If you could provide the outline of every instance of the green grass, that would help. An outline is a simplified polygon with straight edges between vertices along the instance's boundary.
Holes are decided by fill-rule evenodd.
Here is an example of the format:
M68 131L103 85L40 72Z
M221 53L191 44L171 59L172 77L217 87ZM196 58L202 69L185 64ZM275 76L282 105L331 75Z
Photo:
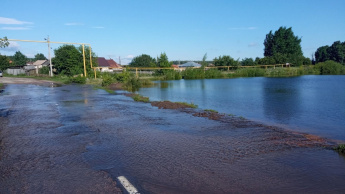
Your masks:
M345 144L341 144L339 145L335 148L333 149L340 153L345 154Z
M181 102L177 102L175 103L181 104L190 108L197 108L198 106L192 103Z
M0 89L4 88L4 84L2 83L0 83Z
M145 97L138 94L136 94L132 96L132 98L134 101L141 102L149 103L150 101L148 97Z
M115 94L116 92L113 90L108 89L108 88L97 85L96 86L95 84L94 89L100 89L104 90L109 93L111 94Z
M218 113L218 111L211 109L206 109L203 111L209 112Z

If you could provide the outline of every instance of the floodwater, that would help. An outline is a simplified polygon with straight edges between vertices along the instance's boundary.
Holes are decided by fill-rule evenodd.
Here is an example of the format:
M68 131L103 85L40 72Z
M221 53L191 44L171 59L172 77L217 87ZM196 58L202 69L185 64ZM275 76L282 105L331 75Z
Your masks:
M314 76L306 76L283 78L266 78L262 77L252 78L220 79L188 80L184 80L160 82L154 87L150 88L141 88L139 92L141 95L150 97L151 100L158 101L166 100L193 103L204 109L213 109L222 113L233 114L272 125L276 125L297 131L314 134L333 139L345 140L345 76Z
M231 117L221 120L211 120L207 118L194 116L187 111L160 109L149 104L136 102L123 95L113 95L89 86L71 85L51 88L33 85L9 85L0 96L0 146L0 193L115 193L120 191L115 179L119 176L124 176L142 193L342 193L345 189L345 157L327 148L332 142L284 130L277 127L264 125L246 120L241 120Z

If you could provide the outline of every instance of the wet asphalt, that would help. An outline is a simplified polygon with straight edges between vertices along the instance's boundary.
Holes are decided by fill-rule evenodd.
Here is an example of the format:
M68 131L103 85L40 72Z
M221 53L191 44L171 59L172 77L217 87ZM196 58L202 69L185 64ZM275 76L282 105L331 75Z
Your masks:
M118 193L123 191L116 179L120 176L124 176L142 193L297 193L342 193L345 189L345 157L325 147L325 145L309 141L302 136L272 127L237 119L228 122L193 116L189 113L177 110L163 110L146 103L135 102L130 98L120 94L113 94L85 85L70 85L59 87L52 87L33 85L9 84L0 95L0 193Z

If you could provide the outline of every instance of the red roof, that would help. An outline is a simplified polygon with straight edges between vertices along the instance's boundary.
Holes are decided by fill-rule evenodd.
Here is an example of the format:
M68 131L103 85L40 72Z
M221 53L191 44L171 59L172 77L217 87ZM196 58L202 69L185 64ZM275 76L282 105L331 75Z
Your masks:
M98 66L101 67L109 67L109 65L107 61L104 57L98 57Z
M111 68L122 68L122 66L116 63L113 59L111 59L107 60L108 63Z
M110 59L108 60L103 57L98 57L98 63L99 67L103 67L116 68L122 68L122 66L118 64L112 59Z

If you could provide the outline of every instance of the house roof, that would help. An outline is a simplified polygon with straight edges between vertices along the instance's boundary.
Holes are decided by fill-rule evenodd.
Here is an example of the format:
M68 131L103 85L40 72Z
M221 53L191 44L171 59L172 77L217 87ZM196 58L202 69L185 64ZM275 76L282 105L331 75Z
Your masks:
M109 65L109 67L114 68L122 68L122 66L117 63L112 59L111 59L107 60L107 61Z
M97 61L98 59L98 63L99 67L109 67L110 66L106 59L103 57L98 57Z
M108 60L103 57L98 57L98 63L99 67L103 67L116 68L122 68L122 66L118 64L112 59L110 59Z
M36 61L31 65L33 65L37 66L42 65L48 65L48 63L49 65L48 60L38 60Z
M190 61L192 62L188 62L181 65L178 67L201 67L201 65L197 63Z

